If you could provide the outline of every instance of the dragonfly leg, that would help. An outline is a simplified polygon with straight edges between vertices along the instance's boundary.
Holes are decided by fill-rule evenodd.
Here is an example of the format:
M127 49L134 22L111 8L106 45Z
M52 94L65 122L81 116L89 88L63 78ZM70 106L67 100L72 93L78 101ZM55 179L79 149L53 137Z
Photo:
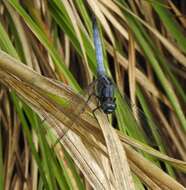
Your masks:
M93 114L96 119L95 112L95 111L99 109L101 106L100 104L99 106L98 106L94 109L92 111Z
M94 115L95 111L99 109L101 107L99 106L97 107L95 109L94 108L92 112L93 112Z
M97 83L97 79L95 80L88 85L84 90L87 94L93 94L91 93L95 91L93 90L96 83Z
M93 114L95 114L95 111L99 109L101 106L99 103L99 100L96 108L92 110Z
M97 98L99 97L95 94L97 93L91 93L88 98L87 97L86 104L87 104L91 98L91 97L95 96Z

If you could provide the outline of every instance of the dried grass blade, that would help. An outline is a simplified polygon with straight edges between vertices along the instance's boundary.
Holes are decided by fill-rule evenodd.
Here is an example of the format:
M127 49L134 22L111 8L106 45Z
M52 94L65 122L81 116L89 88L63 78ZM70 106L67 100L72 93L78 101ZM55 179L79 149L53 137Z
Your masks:
M96 161L91 155L88 149L83 144L80 139L76 134L71 131L68 131L67 135L62 139L62 143L66 148L66 149L72 157L74 160L76 164L87 178L87 179L92 186L96 189L103 189L101 190L113 189L112 185L107 178L105 174L102 170L99 165ZM24 84L21 80L21 82L1 71L0 70L0 75L8 86L12 89L16 90L16 91L22 98L24 100L35 110L38 114L47 117L46 113L50 112L50 109L47 109L53 107L47 100L38 94L35 89L32 89L32 94L30 89L28 90L28 86L24 86ZM51 125L52 120L57 120L58 124L62 127L62 123L58 121L60 117L67 125L69 118L64 118L64 116L56 110L58 113L59 118L58 118L55 118L55 116L50 117L53 119L47 119ZM44 107L42 109L42 106L46 106Z
M133 161L136 165L137 166L147 174L145 175L147 175L156 182L157 181L162 185L160 186L164 186L170 189L171 190L184 190L185 188L179 183L174 179L167 174L165 173L159 168L155 165L153 165L153 164L138 153L128 146L125 146L125 149L127 153L128 158Z
M99 113L97 110L96 114L96 118L97 118L103 133L108 151L108 155L111 163L111 167L112 167L115 179L116 187L117 190L129 190L127 189L133 190L135 189L134 186L133 182L132 177L128 163L125 151L122 146L120 141L119 138L115 132L113 128L108 121L106 115L99 111Z

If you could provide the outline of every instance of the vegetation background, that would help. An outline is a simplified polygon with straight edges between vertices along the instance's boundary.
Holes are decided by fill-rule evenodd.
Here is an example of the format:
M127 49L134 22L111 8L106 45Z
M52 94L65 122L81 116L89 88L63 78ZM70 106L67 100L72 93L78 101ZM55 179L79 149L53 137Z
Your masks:
M185 114L186 102L185 84L186 80L186 1L162 0L37 0L30 1L26 0L0 0L0 7L0 102L0 189L34 189L78 189L145 189L163 189L182 190L186 184L186 146L185 142L186 122ZM102 41L104 56L104 63L108 74L116 84L116 98L117 108L115 113L108 118L99 110L93 115L92 111L96 105L92 99L85 108L87 96L84 90L96 77L96 67L95 50L93 44L91 13L95 14L98 20ZM56 139L61 142L56 143Z

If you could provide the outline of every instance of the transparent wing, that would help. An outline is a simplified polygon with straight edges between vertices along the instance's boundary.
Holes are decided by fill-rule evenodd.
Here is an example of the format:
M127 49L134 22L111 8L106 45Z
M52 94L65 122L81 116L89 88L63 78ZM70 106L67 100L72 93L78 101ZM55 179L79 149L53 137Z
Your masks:
M69 122L68 121L68 126L73 126L73 124L75 124L78 119L80 115L86 111L91 112L91 111L88 107L88 103L90 99L94 96L95 96L94 90L97 80L94 80L83 92L78 94L78 96L77 95L72 98L66 105L67 105L65 109L66 109L66 112L72 115L73 112L74 118L75 119L71 119L69 124ZM59 137L55 143L54 146L61 140L62 140L65 135L67 134L70 129L71 128L67 128L65 131L61 131L61 135L60 133ZM76 98L79 96L83 97L85 101L80 101L80 99ZM59 128L58 130L60 130Z
M116 113L119 129L128 135L146 144L153 146L159 147L159 149L163 149L163 145L162 138L161 139L162 134L159 128L162 124L158 120L153 114L153 112L152 112L146 108L143 107L145 112L143 112L140 108L135 105L132 105L130 101L126 96L122 97L119 93L117 93L118 97L117 104L117 115Z

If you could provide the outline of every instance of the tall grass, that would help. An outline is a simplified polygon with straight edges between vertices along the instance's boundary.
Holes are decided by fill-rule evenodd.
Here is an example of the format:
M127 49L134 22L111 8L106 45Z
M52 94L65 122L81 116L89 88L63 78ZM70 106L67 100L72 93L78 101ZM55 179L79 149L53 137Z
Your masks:
M2 173L0 177L0 189L94 189L167 189L184 189L185 184L186 158L185 133L186 128L185 107L186 103L185 86L185 71L186 63L185 50L186 44L184 35L186 26L186 19L182 12L183 8L186 4L180 1L176 6L173 1L153 0L130 1L122 0L69 0L33 1L3 0L0 5L1 14L0 33L0 78L1 86L0 93L1 103L0 116L1 120L0 129L0 166ZM104 62L107 73L115 83L117 108L114 114L108 117L99 109L93 113L97 103L93 96L87 103L90 84L96 77L96 60L93 42L91 14L96 14L100 27L104 56Z

